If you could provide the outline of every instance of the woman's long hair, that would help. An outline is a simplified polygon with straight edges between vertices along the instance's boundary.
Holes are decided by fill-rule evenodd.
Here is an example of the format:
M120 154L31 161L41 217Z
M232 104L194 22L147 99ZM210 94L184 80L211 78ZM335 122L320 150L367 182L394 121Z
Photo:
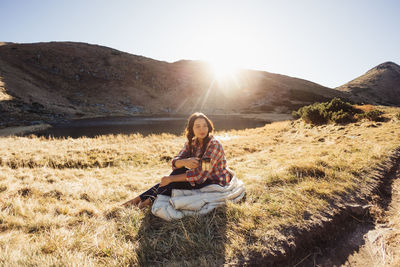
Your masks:
M199 118L203 118L206 122L208 127L208 131L207 135L204 139L203 141L203 145L201 151L201 156L199 157L202 157L208 144L210 140L210 138L209 134L213 132L214 128L214 126L212 122L207 116L202 113L198 112L196 112L191 115L188 119L185 131L185 134L187 138L189 146L189 153L190 153L189 157L193 156L194 154L192 142L194 137L194 133L193 129L195 120Z

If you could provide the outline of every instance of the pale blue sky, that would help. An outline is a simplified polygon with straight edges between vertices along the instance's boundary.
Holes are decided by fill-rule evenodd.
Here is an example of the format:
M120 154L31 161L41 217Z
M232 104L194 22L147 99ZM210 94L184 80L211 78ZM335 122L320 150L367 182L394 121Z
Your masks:
M24 43L56 41L75 41L103 45L134 54L170 62L183 59L224 60L244 68L258 69L305 79L330 87L339 86L361 75L371 68L386 61L392 61L400 65L400 1L392 0L284 0L278 1L258 0L227 1L189 0L127 0L123 1L83 0L41 0L0 0L1 21L0 26L0 41Z

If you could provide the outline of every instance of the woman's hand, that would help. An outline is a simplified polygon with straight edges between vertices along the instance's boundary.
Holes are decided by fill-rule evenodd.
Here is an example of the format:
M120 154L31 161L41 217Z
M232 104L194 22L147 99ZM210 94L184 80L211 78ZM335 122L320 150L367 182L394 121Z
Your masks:
M191 169L199 167L200 163L199 158L193 157L189 158L182 160L184 161L183 164L186 168Z
M170 176L166 176L162 177L159 187L160 186L161 187L168 185L170 182L171 184L171 181Z

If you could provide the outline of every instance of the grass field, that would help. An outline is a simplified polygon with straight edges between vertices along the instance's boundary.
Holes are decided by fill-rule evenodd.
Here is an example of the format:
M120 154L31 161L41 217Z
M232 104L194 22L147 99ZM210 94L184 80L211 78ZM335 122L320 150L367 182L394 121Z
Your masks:
M353 194L371 182L365 173L382 161L395 149L400 146L400 121L395 115L400 109L379 107L385 112L386 122L363 121L346 125L334 125L312 126L299 121L287 121L270 124L260 128L237 131L216 132L216 136L224 146L228 164L246 184L247 194L244 201L221 208L204 217L188 217L178 221L166 222L151 215L150 210L124 209L119 205L157 182L170 171L169 160L180 151L185 137L164 134L144 137L140 135L114 135L74 139L49 139L32 137L0 137L0 264L9 266L22 265L36 266L61 265L107 266L165 264L173 266L192 265L218 265L243 261L257 255L276 253L281 242L289 242L284 230L290 227L304 228L313 218L321 218L332 200Z

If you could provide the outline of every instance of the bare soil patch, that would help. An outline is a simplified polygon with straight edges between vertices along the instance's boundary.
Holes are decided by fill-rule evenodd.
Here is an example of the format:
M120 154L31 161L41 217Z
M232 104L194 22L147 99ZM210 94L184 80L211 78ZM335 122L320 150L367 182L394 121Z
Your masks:
M301 266L399 266L400 262L400 221L399 217L400 201L400 149L397 149L389 159L386 166L386 172L381 172L382 176L376 176L377 183L372 191L373 194L367 198L369 204L365 205L365 201L361 201L359 205L350 205L338 215L339 219L334 220L326 225L319 234L319 238L315 238L315 244L305 249L301 256L297 256L289 261L290 265Z

